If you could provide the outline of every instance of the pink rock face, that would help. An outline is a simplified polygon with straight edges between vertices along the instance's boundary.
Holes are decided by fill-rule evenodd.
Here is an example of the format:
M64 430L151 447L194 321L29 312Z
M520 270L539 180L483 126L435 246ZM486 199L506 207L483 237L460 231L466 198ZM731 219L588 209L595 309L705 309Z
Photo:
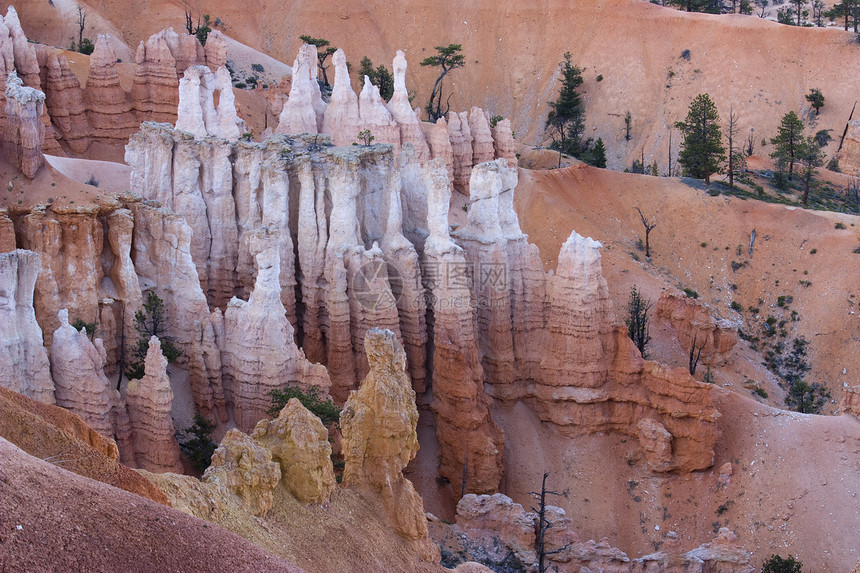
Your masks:
M220 342L224 372L224 381L232 397L234 417L239 428L250 431L261 418L265 417L271 404L270 390L284 388L289 382L305 391L312 386L318 388L322 395L327 395L331 383L324 366L310 363L294 341L293 328L287 318L280 298L281 290L279 281L280 263L277 246L277 236L264 228L253 233L249 240L252 252L256 253L257 275L255 286L247 302L235 298L230 302L224 317L224 341Z
M36 89L40 88L39 66L34 46L28 42L22 28L15 8L10 5L4 20L12 41L14 58L14 66L25 85ZM7 68L7 74L11 72L11 68Z
M348 69L346 65L346 58L343 50L339 49L332 58L335 69L334 84L330 102L326 110L323 122L322 133L330 135L335 146L344 146L359 141L358 134L361 130L358 98L351 87Z
M485 111L476 107L472 107L469 116L469 126L472 137L472 161L474 166L485 162L492 161L495 157L494 145L489 123L489 119Z
M531 565L537 561L535 550L535 522L538 516L531 512L526 512L520 504L514 503L512 499L500 493L490 495L467 494L457 503L456 524L473 541L491 546L493 537L501 541L503 546L496 549L496 555L494 560L501 561L509 550L522 564Z
M517 161L515 144L511 126L510 119L507 118L497 122L496 126L491 128L491 132L494 146L494 157L497 159L503 159L507 160L509 166L517 166Z
M319 88L316 82L316 49L313 45L303 44L293 65L293 78L289 96L281 113L276 133L281 134L300 134L304 133L313 134L318 133L321 126L317 122L319 104L315 105L315 100L319 93Z
M697 348L702 347L701 362L708 365L723 365L730 361L732 351L738 339L737 325L731 321L713 316L711 309L705 304L677 290L670 290L663 293L657 303L657 315L670 321L677 334L682 347L688 351L694 343Z
M2 151L7 160L18 168L29 178L33 178L44 163L44 157L42 153L42 145L45 134L45 128L40 118L44 109L45 94L34 88L24 87L14 70L8 75L5 92L6 98L5 112L6 118L3 130Z
M365 77L363 87L359 97L359 102L361 125L361 130L368 130L374 137L373 143L389 143L395 145L395 152L399 152L400 144L400 129L380 96L379 89L370 82L369 78Z
M433 159L442 159L445 164L449 179L453 180L453 167L454 159L452 143L449 134L447 122L443 116L437 120L435 124L425 124L425 130L430 151Z
M53 341L50 352L51 372L55 387L56 404L77 414L94 429L109 440L114 438L112 411L113 386L104 374L105 353L101 338L90 341L85 330L79 331L69 324L68 310L62 309L59 314L60 327L54 332Z
M131 105L120 84L116 69L116 55L110 45L108 37L100 34L96 42L94 50L90 58L90 67L85 94L91 138L115 145L123 144L128 135L136 130L139 124L131 110Z
M16 244L14 225L12 221L7 217L5 209L0 211L0 253L5 253L15 250Z
M401 146L407 143L411 143L420 161L428 161L431 157L430 151L419 118L411 106L405 82L405 77L407 66L406 58L403 52L398 50L393 62L394 80L394 92L387 106L394 120L399 125Z
M66 57L53 50L48 50L47 56L46 107L56 129L58 137L67 143L73 153L84 153L89 145L89 125L86 113L86 104L84 92L75 76L70 69Z
M50 375L50 367L33 305L34 288L40 268L40 256L36 253L23 250L17 250L0 254L0 324L4 325L0 334L0 380L4 387L39 401L51 404L55 404L54 387Z
M472 158L472 144L471 135L468 125L468 119L465 112L461 115L451 112L448 116L448 132L453 154L453 184L456 191L464 195L469 196L468 186L473 163Z
M131 428L132 440L137 464L140 468L157 473L168 472L182 473L183 467L180 458L179 446L174 435L175 430L170 413L174 397L166 371L167 361L162 354L160 341L154 336L150 339L145 364L145 374L143 378L129 381L125 394Z
M176 114L176 109L179 102L178 93L178 79L176 73L176 63L165 38L166 32L162 31L149 37L145 43L141 41L137 51L134 81L130 94L133 109L138 121L172 121Z

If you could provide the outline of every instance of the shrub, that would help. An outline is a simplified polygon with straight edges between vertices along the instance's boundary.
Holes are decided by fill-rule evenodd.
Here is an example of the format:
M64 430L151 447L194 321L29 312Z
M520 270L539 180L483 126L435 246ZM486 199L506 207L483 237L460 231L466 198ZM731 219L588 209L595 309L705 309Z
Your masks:
M85 329L88 337L92 340L97 324L96 322L88 323L80 318L76 318L71 324L76 330L80 331L81 329Z
M601 74L600 74L596 77L596 81L599 82L601 82L604 78L605 77Z
M731 305L730 303L730 308L735 311L738 312L742 312L743 309L741 305L736 301L732 301Z
M691 51L688 49L684 49L681 54L681 58L690 61L691 57Z
M813 248L810 252L811 255L815 255L817 253L817 249Z
M79 42L81 43L76 45L73 41L70 48L71 51L75 51L87 55L91 55L93 52L95 47L93 42L88 38L84 38Z
M217 426L197 412L194 417L194 423L191 427L187 428L177 437L181 449L188 457L195 469L201 473L205 471L211 463L211 459L217 445L211 440L211 436Z
M92 173L90 177L85 183L85 184L90 185L98 188L99 182Z
M320 418L326 427L334 423L339 423L341 410L330 398L321 396L318 388L311 386L306 393L294 386L287 385L282 389L273 389L269 393L273 403L267 413L276 417L292 398L297 398L304 407Z
M762 564L762 573L802 573L802 564L791 556L784 559L779 556L774 554Z
M846 226L841 222L837 222L835 225L835 229L839 230L840 229L846 229Z
M684 288L683 291L687 297L695 299L698 299L699 295L696 290L695 290L688 288Z
M756 394L765 399L769 398L768 397L768 394L764 389L759 387L754 390L755 394Z
M255 63L251 65L251 69L256 72L263 73L265 72L264 68L261 64L257 63Z
M490 126L491 128L495 128L499 122L503 120L504 118L503 116L499 115L495 115L490 118Z

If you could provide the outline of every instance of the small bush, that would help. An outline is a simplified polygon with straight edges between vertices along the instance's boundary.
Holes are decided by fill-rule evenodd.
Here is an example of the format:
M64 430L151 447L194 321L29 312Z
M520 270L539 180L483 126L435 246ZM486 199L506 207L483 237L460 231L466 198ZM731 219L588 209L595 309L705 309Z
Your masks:
M688 49L684 49L681 54L681 58L685 60L690 61L691 59L691 51Z
M599 82L601 82L604 78L605 77L601 74L600 74L596 77L596 81Z
M90 177L85 183L85 184L90 185L98 188L99 182L92 173Z
M733 301L730 305L731 309L737 312L742 312L743 308L742 307L737 301Z
M817 253L817 249L813 248L810 252L811 255L815 255Z
M261 64L257 63L253 63L251 66L251 69L256 72L263 73L265 72L264 68Z
M504 118L503 116L499 115L495 115L490 118L490 126L491 128L495 128L499 122L503 120Z
M204 472L210 465L212 456L217 446L210 437L217 426L204 417L199 412L194 415L194 424L190 427L185 429L178 438L179 445L183 452L187 455L193 466L200 473Z
M79 46L73 41L70 48L71 51L75 51L87 55L91 55L93 52L95 47L93 42L88 38L83 38Z
M77 330L85 329L88 337L92 340L94 335L97 324L96 322L88 323L80 318L76 318L71 325Z
M247 86L247 84L243 82L239 82L235 84L235 87L239 89L245 89Z
M708 366L703 377L703 382L709 384L714 384L715 380L715 377L712 371L709 366Z
M791 556L784 559L779 556L774 554L762 564L762 573L802 573L802 564Z
M697 291L689 288L684 288L683 291L687 297L695 299L698 299L699 295Z
M755 388L754 393L765 399L769 398L768 397L768 393L762 388Z
M835 229L839 230L840 229L846 229L846 226L841 222L837 222L835 225Z
M306 393L297 387L288 385L281 389L273 389L269 393L273 403L267 413L276 417L292 398L297 398L304 407L320 418L325 426L339 422L341 410L332 402L330 398L321 396L318 388L311 386Z

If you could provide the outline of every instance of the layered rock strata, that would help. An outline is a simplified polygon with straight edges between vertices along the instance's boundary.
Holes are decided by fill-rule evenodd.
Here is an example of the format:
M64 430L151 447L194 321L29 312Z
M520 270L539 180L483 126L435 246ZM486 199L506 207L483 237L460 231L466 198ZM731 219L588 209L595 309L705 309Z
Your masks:
M380 329L370 329L367 334L365 346L370 367L370 372L357 391L352 392L341 415L341 425L343 433L344 483L349 486L364 486L381 493L389 519L398 533L407 539L414 540L427 560L433 560L439 549L429 540L427 524L422 501L410 482L402 475L402 471L418 451L417 428L418 415L411 383L405 371L406 355L393 332Z
M89 73L85 90L85 97L87 104L87 113L91 138L113 145L121 145L127 137L137 129L139 121L132 112L131 104L121 86L116 68L116 55L111 46L108 36L99 34L90 61Z
M170 414L174 397L167 374L167 360L163 356L158 338L153 336L150 340L145 362L145 375L140 379L134 379L129 382L125 390L125 394L131 427L132 442L138 467L157 473L166 472L182 473L183 467L180 458L179 446L174 435L175 429Z
M0 380L4 387L39 401L51 404L55 403L54 386L50 373L50 366L47 353L43 344L42 332L37 322L33 302L34 287L40 270L40 256L36 253L24 250L0 253L0 322L3 326L0 338Z

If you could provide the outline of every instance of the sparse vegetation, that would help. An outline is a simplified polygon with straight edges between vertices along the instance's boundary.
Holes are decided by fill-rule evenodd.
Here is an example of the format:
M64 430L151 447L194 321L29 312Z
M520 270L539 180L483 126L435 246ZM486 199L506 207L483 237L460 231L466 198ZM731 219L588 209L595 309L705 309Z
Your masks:
M372 134L369 129L364 129L359 132L357 138L362 141L363 146L369 146L375 138Z
M639 350L643 357L647 357L646 346L650 340L648 325L648 312L653 304L643 299L639 290L634 286L631 290L627 310L627 316L625 320L628 330L628 335Z
M562 153L575 156L579 155L582 145L582 136L584 129L585 111L581 97L577 90L583 82L580 68L572 63L570 52L566 52L560 65L561 85L557 100L549 102L550 109L544 129L549 133L552 139L551 147L559 151L559 168L561 164L561 157Z
M332 87L328 80L327 75L328 66L326 64L326 60L337 51L336 47L330 45L330 41L320 38L315 38L308 35L301 35L300 38L304 43L314 45L317 49L318 69L322 76L322 86L326 88Z
M295 386L288 385L281 389L274 389L268 392L273 402L267 413L276 417L292 398L297 398L302 404L306 408L315 415L319 417L325 426L329 426L334 423L339 423L341 410L330 398L322 396L317 387L311 386L306 392Z
M88 323L79 317L78 316L71 324L76 330L80 331L81 329L85 329L87 336L92 340L97 326L97 322Z
M697 291L690 288L689 288L684 287L683 291L687 297L695 299L698 299L699 295Z
M822 93L820 89L816 88L811 88L809 94L806 94L805 98L811 105L815 109L816 115L819 115L820 109L824 106L825 98Z
M361 59L358 75L361 82L365 76L369 78L372 84L376 85L380 92L380 96L386 101L389 101L393 95L394 89L394 81L392 75L384 65L380 65L374 68L371 60L366 56Z

